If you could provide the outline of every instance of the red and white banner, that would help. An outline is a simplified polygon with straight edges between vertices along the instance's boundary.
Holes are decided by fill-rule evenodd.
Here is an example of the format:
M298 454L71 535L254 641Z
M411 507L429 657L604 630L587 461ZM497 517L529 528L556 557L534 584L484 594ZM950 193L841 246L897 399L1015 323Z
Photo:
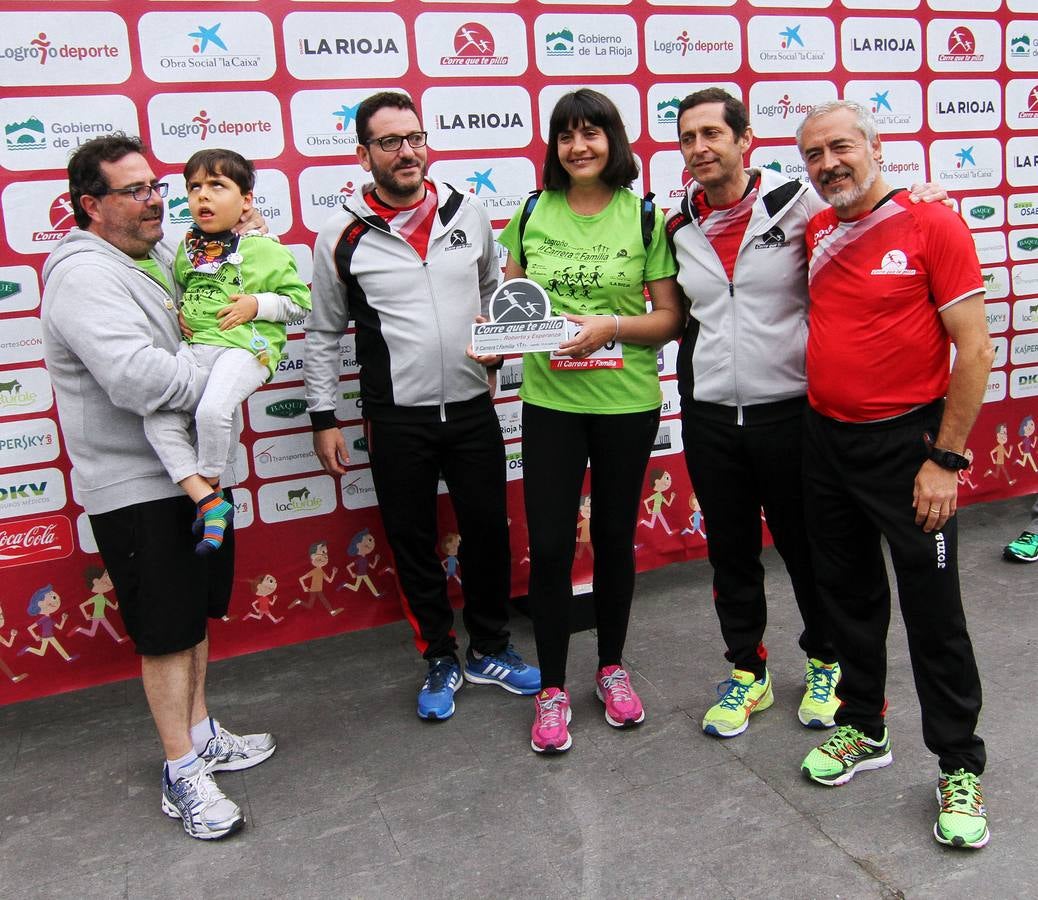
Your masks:
M309 278L313 237L328 214L366 179L356 160L354 118L359 101L380 88L404 89L416 99L429 135L433 173L482 200L499 230L538 182L550 109L562 92L588 84L610 95L621 111L643 172L634 190L653 191L663 208L675 203L686 177L676 143L676 106L690 90L718 83L746 100L756 138L748 162L799 177L805 173L792 136L805 111L822 100L846 96L871 106L884 137L884 171L894 186L931 179L947 186L975 237L988 290L988 321L998 351L983 411L969 443L975 466L961 475L960 503L1038 490L1035 429L1038 375L1038 0L709 0L695 4L642 0L465 3L274 0L185 2L109 0L10 2L0 2L0 508L0 704L130 675L137 669L116 611L96 600L108 594L88 522L73 494L51 384L42 362L39 271L48 252L73 225L64 170L69 153L87 138L117 130L141 134L150 146L157 175L170 182L165 232L179 237L190 222L180 168L190 154L203 146L230 146L258 163L257 205ZM229 618L212 626L213 654L224 656L388 622L401 615L393 569L379 518L361 431L354 339L344 336L338 415L354 459L346 478L323 475L311 446L301 379L301 328L293 324L287 353L274 380L247 402L238 464L248 474L235 493L239 534L238 580ZM676 346L659 353L666 405L643 496L659 511L639 526L637 558L641 569L703 554L709 526L700 516L685 473L674 374ZM522 448L518 360L501 370L498 409L508 455L514 593L524 594L529 561L521 498ZM60 597L52 642L44 646L29 602L43 587ZM444 494L440 552L451 596L459 598L452 516ZM585 506L573 522L578 541L574 585L591 581ZM328 603L305 606L319 580Z

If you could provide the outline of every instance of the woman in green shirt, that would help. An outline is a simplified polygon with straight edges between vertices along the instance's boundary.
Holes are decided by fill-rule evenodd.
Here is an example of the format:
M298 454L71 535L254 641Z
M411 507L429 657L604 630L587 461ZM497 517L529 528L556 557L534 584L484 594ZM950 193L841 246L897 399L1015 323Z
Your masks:
M594 591L599 657L595 691L605 705L606 720L615 727L638 725L645 715L621 662L636 572L633 544L644 472L657 431L662 400L657 371L657 348L680 334L684 312L675 279L676 267L664 235L662 214L656 209L649 244L642 234L642 200L629 189L639 171L617 109L605 95L586 88L562 96L552 113L543 176L544 189L521 229L519 211L499 238L509 253L506 278L527 277L547 291L554 312L581 326L578 334L555 353L526 353L522 388L524 497L530 540L529 594L542 677L530 743L536 752L562 752L572 745L567 726L570 715L565 673L570 631L571 572L575 550L575 526L586 467L591 465L591 538L594 549ZM622 365L614 358L599 368L591 355L607 344L622 350Z

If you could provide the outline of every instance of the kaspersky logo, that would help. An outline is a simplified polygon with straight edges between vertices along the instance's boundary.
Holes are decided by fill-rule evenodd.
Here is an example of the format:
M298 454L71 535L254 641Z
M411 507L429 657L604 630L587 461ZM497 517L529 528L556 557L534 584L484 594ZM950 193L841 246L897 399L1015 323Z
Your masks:
M675 125L678 120L678 110L680 106L680 100L676 97L662 100L657 103L656 113L658 124L665 125Z
M481 172L477 170L465 180L473 186L468 191L479 197L484 187L491 193L497 193L496 188L491 180L493 169L491 168Z
M33 116L22 122L10 123L4 126L7 150L26 150L45 149L47 145L44 122Z
M211 45L223 51L228 51L228 47L218 34L218 32L221 27L222 23L217 23L208 27L199 25L198 30L194 32L190 32L187 36L195 41L192 46L192 52L198 54L205 54Z
M947 52L938 56L938 60L942 62L965 62L976 63L984 60L984 55L977 53L977 42L973 33L966 25L955 26L950 32L947 41Z
M549 33L545 35L546 54L549 57L574 57L574 36L572 31L568 28L564 28L558 31Z
M495 42L490 30L480 23L470 22L459 27L455 34L453 43L455 56L442 56L439 63L444 66L499 66L508 64L509 56L495 56Z
M50 231L33 232L31 240L35 243L45 243L59 240L70 232L75 223L73 211L69 193L65 192L53 200L49 210L49 217L52 228Z

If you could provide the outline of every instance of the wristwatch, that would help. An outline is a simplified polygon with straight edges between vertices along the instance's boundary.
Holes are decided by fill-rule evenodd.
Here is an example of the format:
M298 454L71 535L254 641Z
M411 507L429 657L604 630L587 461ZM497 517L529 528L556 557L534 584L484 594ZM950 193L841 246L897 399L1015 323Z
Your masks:
M929 446L929 459L933 461L938 465L945 469L955 471L968 469L971 464L969 459L962 455L953 451L939 448L935 446Z

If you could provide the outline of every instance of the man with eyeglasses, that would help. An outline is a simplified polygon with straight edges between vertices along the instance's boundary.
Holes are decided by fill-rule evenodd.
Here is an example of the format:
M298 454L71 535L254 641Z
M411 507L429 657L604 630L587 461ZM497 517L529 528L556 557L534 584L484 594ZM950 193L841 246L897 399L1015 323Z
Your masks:
M316 452L328 474L343 476L350 458L334 413L341 369L339 343L349 320L355 325L367 453L387 538L395 557L405 613L414 628L416 644L429 667L418 697L417 714L426 720L448 719L455 711L454 695L463 681L498 685L515 694L531 695L540 690L540 671L524 663L509 643L507 603L510 590L510 560L503 442L485 368L466 356L472 321L485 312L501 276L488 214L474 197L427 178L426 136L411 98L399 92L380 92L366 99L357 110L358 160L373 180L349 198L321 229L314 248L313 310L307 321L304 372ZM437 552L437 483L442 472L458 522L464 621L471 641L461 670L445 576Z
M175 247L162 243L165 183L157 182L140 139L118 133L86 141L71 157L68 168L71 201L77 226L56 247L45 263L42 309L45 361L55 390L76 496L88 514L96 543L115 588L125 625L140 657L144 691L167 759L162 776L162 811L181 821L188 836L210 841L234 833L245 823L241 809L218 789L212 772L247 769L273 754L276 741L270 734L234 735L210 717L206 703L207 619L226 614L233 581L233 529L228 532L222 553L204 557L195 554L192 528L196 507L170 478L144 434L143 417L160 409L192 413L204 388L207 372L177 353L180 343L176 286L171 274ZM255 215L242 228L263 224Z

